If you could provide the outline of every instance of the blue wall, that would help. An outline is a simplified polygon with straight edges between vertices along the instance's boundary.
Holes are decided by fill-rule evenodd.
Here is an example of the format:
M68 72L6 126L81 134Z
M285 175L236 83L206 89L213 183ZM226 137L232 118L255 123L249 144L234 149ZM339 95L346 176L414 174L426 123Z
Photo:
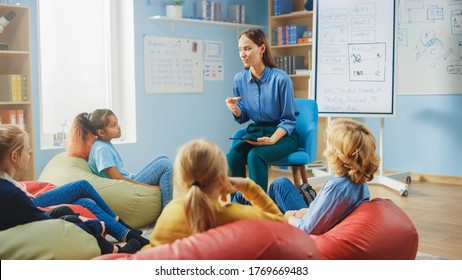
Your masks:
M237 52L237 28L197 24L175 24L173 34L169 23L150 22L148 16L165 14L165 8L160 5L161 0L135 0L136 99L138 143L119 145L118 149L124 159L128 169L136 171L154 155L165 154L173 159L179 146L191 139L204 137L216 142L226 153L230 144L228 138L238 126L233 121L224 103L224 99L231 94L232 80L235 73L243 68ZM384 154L384 170L409 171L419 173L454 176L462 176L462 109L462 95L397 95L397 117L385 119ZM225 77L223 81L204 81L204 94L180 94L148 95L144 94L143 53L143 35L154 35L220 41L224 43L224 53ZM33 72L33 88L35 144L36 177L38 177L49 159L61 150L43 151L39 149L40 139L38 69L36 0L17 1L31 7ZM264 1L223 1L221 5L243 2L247 7L247 23L266 26L268 11ZM377 118L366 118L362 120L370 126L378 138L380 123ZM192 16L194 12L193 1L189 1L184 7L184 16Z

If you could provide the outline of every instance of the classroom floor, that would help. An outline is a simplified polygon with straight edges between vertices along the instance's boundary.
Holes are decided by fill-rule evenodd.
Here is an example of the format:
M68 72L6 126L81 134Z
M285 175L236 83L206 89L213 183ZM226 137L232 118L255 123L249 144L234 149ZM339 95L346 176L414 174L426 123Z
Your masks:
M462 260L462 185L433 183L429 182L420 182L414 181L409 184L409 193L407 197L400 196L399 192L385 186L379 185L370 185L371 198L384 198L392 200L395 203L408 215L414 224L419 234L419 245L418 252L435 257L446 259L453 259ZM292 179L292 175L290 171L279 171L270 170L270 182L275 178L279 176L285 176ZM313 186L318 192L321 186Z

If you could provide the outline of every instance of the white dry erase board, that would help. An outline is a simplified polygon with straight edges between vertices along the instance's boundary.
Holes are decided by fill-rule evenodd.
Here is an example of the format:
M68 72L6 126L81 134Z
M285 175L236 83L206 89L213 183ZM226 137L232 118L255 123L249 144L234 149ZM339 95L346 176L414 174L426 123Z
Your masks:
M394 67L395 55L395 15L396 5L394 0L317 0L316 5L316 27L314 93L318 106L320 115L329 116L395 116L395 71Z
M176 38L149 36L144 36L145 92L149 94L162 93L188 93L203 92L203 60L202 41L194 39Z
M401 0L398 9L398 58L397 63L399 70L399 78L397 89L399 94L462 94L462 0Z

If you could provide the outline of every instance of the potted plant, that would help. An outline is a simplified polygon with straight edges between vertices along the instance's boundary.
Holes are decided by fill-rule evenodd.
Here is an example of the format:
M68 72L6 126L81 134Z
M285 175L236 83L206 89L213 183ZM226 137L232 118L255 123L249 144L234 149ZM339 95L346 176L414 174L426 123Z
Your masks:
M168 0L166 4L166 15L167 17L178 18L182 18L182 8L185 3L185 0Z

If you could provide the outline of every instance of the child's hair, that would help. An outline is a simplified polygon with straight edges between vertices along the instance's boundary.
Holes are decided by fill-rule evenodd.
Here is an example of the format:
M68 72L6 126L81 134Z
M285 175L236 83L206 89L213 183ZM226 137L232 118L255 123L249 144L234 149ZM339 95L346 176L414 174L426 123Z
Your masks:
M89 121L89 113L81 113L75 117L71 126L70 132L66 142L66 150L68 155L70 156L83 158L87 160L91 149L91 147L96 138L96 131Z
M379 163L379 158L375 151L376 149L376 141L374 136L367 126L357 121L350 119L340 118L332 121L328 126L325 132L326 145L327 145L324 155L333 171L336 175L349 177L354 183L361 184L372 180L375 172L377 171Z
M180 148L175 161L174 176L174 184L175 188L188 192L185 197L185 214L190 227L194 233L198 233L214 227L215 223L216 217L212 202L209 197L217 188L221 188L222 181L227 175L227 163L223 154L217 145L207 140L202 139L190 142Z
M17 151L20 156L22 153L27 152L25 149L29 140L29 136L27 132L15 125L9 124L0 124L0 162L3 162L12 152Z
M109 116L114 115L115 115L111 110L107 109L97 109L90 113L89 118L91 125L94 127L95 131L99 130L99 129L103 130L109 123Z

